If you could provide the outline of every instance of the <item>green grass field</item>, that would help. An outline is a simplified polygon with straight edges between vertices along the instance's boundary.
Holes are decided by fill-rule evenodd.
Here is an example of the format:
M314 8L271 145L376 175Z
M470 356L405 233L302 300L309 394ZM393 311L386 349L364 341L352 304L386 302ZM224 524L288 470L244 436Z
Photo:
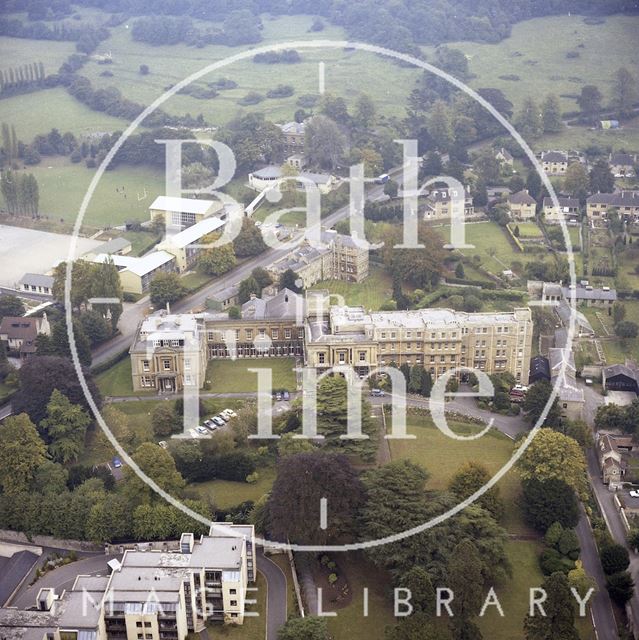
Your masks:
M270 467L263 467L258 469L258 479L255 483L237 482L222 480L214 480L190 485L201 497L212 500L218 509L227 509L248 500L257 501L265 494L269 492L275 479L276 473L275 469Z
M606 309L600 309L583 307L579 309L584 312L598 336L602 338L601 342L604 352L606 358L607 364L624 363L627 358L639 360L639 339L629 339L623 340L616 337L614 333L613 318L607 314ZM624 300L623 304L626 310L625 320L639 324L639 301L631 300ZM602 326L602 321L610 334L608 336ZM599 316L596 315L598 310Z
M382 304L389 301L392 297L392 280L385 270L377 267L371 267L368 277L359 283L354 283L332 280L320 282L314 285L311 289L326 289L332 294L343 297L346 304L354 306L362 306L368 310L379 310ZM337 298L331 301L337 304Z
M136 396L155 395L156 391L147 391L133 392L132 381L131 362L129 357L126 357L96 377L97 384L103 396Z
M541 230L537 224L533 222L519 222L510 224L512 228L519 227L520 239L534 239L539 238L543 235Z
M272 372L272 385L274 389L287 389L293 392L296 388L295 360L291 358L245 359L234 360L213 360L209 361L206 374L206 384L209 391L216 393L227 393L254 392L257 388L257 374L248 371L249 368L269 368Z

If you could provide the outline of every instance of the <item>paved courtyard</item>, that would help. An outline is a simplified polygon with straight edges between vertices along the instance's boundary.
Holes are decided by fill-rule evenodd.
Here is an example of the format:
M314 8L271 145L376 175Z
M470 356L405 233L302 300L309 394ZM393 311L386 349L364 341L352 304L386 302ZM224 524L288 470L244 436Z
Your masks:
M0 271L0 286L14 287L26 272L46 274L59 262L67 258L72 236L68 235L57 234L24 228L0 225L0 263L3 267ZM81 255L100 244L100 241L84 238L78 238L77 244L76 257Z

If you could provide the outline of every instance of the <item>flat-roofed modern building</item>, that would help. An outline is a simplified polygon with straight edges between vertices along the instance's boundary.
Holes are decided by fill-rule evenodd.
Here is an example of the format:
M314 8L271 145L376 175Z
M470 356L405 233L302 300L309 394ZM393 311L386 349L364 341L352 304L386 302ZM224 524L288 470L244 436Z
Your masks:
M158 250L141 257L103 254L99 254L93 257L92 262L103 263L110 261L117 267L123 292L138 294L148 293L153 278L159 273L166 272L177 272L178 269L175 256L166 251Z
M180 273L195 267L200 254L204 249L203 245L206 237L210 234L221 231L226 222L217 217L209 217L173 235L167 235L166 239L158 245L157 249L166 251L175 257L177 267Z
M219 212L223 209L223 204L218 201L204 200L166 196L158 196L149 207L150 216L152 220L159 217L165 224L166 229L182 230L197 223L206 218Z

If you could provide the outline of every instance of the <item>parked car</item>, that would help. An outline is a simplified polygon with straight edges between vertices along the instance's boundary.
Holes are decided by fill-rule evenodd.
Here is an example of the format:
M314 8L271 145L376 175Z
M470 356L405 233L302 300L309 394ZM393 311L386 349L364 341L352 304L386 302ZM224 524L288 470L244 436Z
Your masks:
M215 424L219 427L224 426L225 424L224 420L217 416L214 416L212 419Z
M207 419L203 423L205 427L210 428L213 426L216 426L212 420L211 419Z
M208 430L203 426L198 426L196 429L197 432L201 434L206 435L208 434Z
M231 409L230 409L226 408L228 409L224 409L222 413L232 418L237 416L237 413Z
M639 498L639 490L635 489L631 490L629 492L630 497L637 498Z
M376 397L382 397L385 395L383 390L382 390L378 388L373 388L370 393L371 396Z
M217 414L217 417L221 418L224 422L228 422L230 419L231 418L224 413L225 412L219 412L221 413Z
M197 438L199 437L197 432L195 429L191 428L190 430L189 428L189 433L192 438Z
M114 457L113 460L113 466L116 468L121 468L122 466L122 462L119 457Z
M166 441L160 441L158 444L161 448L166 449L167 449L168 446Z
M374 179L375 184L379 184L379 185L387 183L390 179L390 176L387 174L381 174L381 175Z
M281 392L277 392L275 395L275 400L279 402L280 401L282 400L282 396Z
M285 390L282 395L284 401L289 401L290 399L290 395L289 391Z

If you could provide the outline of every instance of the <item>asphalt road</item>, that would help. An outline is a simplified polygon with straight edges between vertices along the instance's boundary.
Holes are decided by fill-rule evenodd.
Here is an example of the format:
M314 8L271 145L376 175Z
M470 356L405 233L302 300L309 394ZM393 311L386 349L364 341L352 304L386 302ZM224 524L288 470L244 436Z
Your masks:
M267 629L266 640L277 640L278 631L285 624L287 617L287 579L281 568L265 556L262 548L258 548L257 553L257 570L265 577L267 584Z

